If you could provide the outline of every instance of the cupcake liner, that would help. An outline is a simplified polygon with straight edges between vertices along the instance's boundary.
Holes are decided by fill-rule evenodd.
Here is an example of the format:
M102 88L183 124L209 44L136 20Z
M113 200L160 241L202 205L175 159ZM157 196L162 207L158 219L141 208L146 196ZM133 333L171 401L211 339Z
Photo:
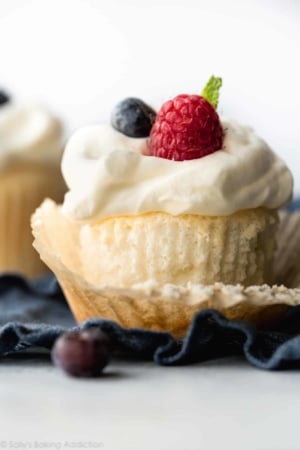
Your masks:
M277 283L286 285L290 287L300 287L300 212L296 212L290 213L286 212L282 212L280 218L280 223L277 235L278 246L274 265L275 277Z
M80 323L95 317L100 317L115 321L126 328L141 328L159 331L168 331L178 338L184 335L195 313L204 309L216 309L222 313L229 319L241 320L245 319L250 323L264 327L271 324L282 315L287 308L300 303L300 289L293 290L283 287L258 286L244 287L240 285L226 285L219 283L210 286L198 285L183 289L174 285L170 287L177 298L167 297L164 288L155 287L150 293L147 289L129 290L116 289L112 288L98 289L92 285L76 281L59 273L58 278L75 318Z
M217 309L230 319L245 319L252 323L262 326L268 325L278 318L289 306L300 304L300 285L294 286L295 281L299 275L300 269L297 258L293 258L294 265L290 265L286 278L290 281L290 273L294 273L292 278L293 288L287 286L271 286L265 285L244 287L240 285L225 285L219 282L209 286L189 283L186 287L167 284L160 286L151 281L137 285L129 289L119 289L109 286L101 288L94 282L87 281L83 271L81 259L76 245L70 244L78 240L76 224L68 220L61 212L59 207L53 202L47 199L35 213L32 220L33 233L35 238L34 245L41 257L56 275L76 319L79 323L94 317L100 317L114 320L125 327L134 327L168 331L179 338L184 334L195 313L203 309L210 308ZM285 216L281 226L280 240L292 239L286 235L289 231L295 216L291 214ZM280 254L284 251L280 244L276 261L275 273L281 278L282 273L278 271L281 263ZM285 284L285 280L283 276L281 282ZM284 257L289 261L288 255Z
M39 164L29 163L27 164L15 164L11 167L6 168L1 175L0 206L0 234L1 238L0 253L0 271L7 271L20 272L30 277L41 275L49 270L40 259L39 255L35 250L32 245L33 240L30 225L30 218L33 212L45 197L49 196L57 200L61 200L65 189L63 181L58 167Z

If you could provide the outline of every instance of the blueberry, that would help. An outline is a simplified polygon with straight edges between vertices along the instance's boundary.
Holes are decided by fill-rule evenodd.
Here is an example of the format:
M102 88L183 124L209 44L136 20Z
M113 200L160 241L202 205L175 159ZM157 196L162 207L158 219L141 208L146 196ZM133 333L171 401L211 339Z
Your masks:
M9 95L5 92L1 90L0 91L0 106L6 104L4 103L8 103L10 100L10 99Z
M55 365L61 368L70 375L78 377L96 377L100 375L103 369L109 361L110 357L110 341L107 335L96 327L84 330L67 332L58 338L52 350L52 359Z
M137 98L126 98L116 105L112 113L111 120L112 126L118 131L130 137L138 138L150 136L149 135L156 116L156 112L141 100Z

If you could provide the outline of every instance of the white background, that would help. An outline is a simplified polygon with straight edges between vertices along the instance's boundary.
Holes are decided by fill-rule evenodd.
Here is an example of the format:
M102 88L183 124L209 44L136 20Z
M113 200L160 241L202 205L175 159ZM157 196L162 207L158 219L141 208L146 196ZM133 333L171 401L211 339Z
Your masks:
M211 74L223 76L223 88L219 109L222 114L253 126L288 163L296 176L296 192L300 192L300 0L294 0L230 0L147 0L0 0L0 85L7 88L18 99L28 98L45 101L66 120L69 132L81 125L108 119L113 105L125 96L139 96L157 108L169 97L182 93L199 93Z

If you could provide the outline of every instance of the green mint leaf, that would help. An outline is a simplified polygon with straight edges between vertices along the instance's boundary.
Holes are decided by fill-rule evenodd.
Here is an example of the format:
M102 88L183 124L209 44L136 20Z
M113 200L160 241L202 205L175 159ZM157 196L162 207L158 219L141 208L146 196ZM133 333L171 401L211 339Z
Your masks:
M222 85L222 78L213 76L211 76L203 90L201 94L215 109L217 108L219 99L219 92Z

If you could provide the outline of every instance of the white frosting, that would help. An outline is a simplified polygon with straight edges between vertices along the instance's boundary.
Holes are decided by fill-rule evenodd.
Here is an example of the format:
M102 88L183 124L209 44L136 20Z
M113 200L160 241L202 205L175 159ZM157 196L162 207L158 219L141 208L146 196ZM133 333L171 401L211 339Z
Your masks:
M291 196L293 183L291 174L288 168L252 130L236 123L223 120L222 123L225 133L223 148L203 158L187 161L175 161L144 155L147 151L147 140L130 138L114 130L108 125L99 125L82 128L75 133L66 146L62 164L63 175L70 190L66 195L62 210L74 219L83 220L98 220L112 216L129 215L160 211L174 215L187 214L195 214L212 216L229 215L239 210L261 207L272 209L280 207L287 203Z
M43 106L32 104L20 104L8 103L0 107L0 167L4 166L10 162L22 160L43 161L59 164L61 158L63 146L62 138L63 136L62 127L60 121L55 117Z

